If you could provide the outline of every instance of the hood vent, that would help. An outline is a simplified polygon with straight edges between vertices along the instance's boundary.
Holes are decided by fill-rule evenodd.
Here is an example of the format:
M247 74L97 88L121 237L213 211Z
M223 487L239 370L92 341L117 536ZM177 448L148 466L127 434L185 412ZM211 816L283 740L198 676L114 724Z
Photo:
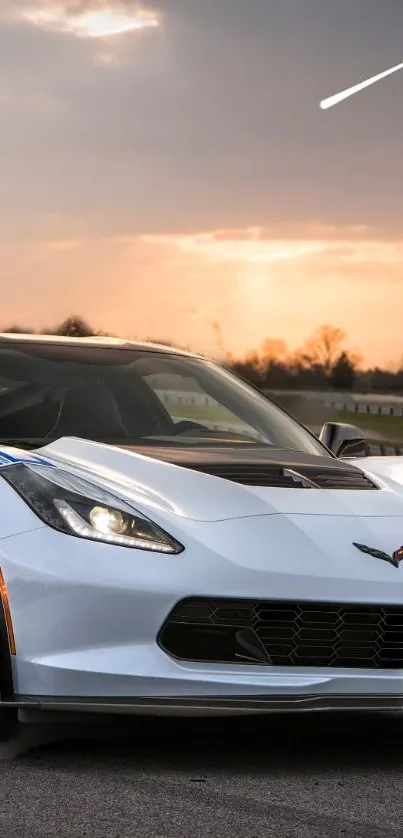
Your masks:
M339 469L341 470L322 468L317 470L310 467L305 467L299 471L314 482L319 488L326 489L372 490L380 488L362 472L358 469Z
M368 490L377 490L378 488L364 473L355 468L344 467L340 468L301 466L297 465L290 467L266 464L226 463L212 463L204 464L186 464L187 468L244 485L279 488L309 489Z

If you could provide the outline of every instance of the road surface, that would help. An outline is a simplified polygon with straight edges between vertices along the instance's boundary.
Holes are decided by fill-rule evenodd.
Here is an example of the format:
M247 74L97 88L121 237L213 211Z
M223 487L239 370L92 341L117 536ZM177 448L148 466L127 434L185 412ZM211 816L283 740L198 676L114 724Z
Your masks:
M38 748L11 761L0 762L0 836L7 838L263 838L268 835L283 838L366 838L403 836L403 717L390 717L308 716L298 718L285 717L262 720L177 723L172 721L141 722L130 737L117 735L111 739L73 740Z

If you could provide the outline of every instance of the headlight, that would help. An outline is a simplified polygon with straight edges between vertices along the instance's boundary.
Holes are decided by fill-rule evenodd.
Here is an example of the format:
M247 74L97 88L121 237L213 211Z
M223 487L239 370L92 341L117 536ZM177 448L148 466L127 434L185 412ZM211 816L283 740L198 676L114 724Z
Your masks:
M184 547L146 517L112 494L76 476L57 468L34 465L17 464L3 468L0 473L30 507L38 517L51 527L66 534L116 545L168 554L177 554L183 552Z

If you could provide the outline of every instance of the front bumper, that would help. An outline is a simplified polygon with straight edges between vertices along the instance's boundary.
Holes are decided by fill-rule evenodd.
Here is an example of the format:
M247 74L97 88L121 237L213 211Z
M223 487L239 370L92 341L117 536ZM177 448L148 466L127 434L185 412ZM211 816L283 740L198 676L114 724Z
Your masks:
M311 564L292 552L289 564L277 562L275 568L251 547L251 532L256 543L265 544L264 518L203 525L203 544L195 524L189 524L184 555L175 556L150 555L73 538L42 527L28 533L5 539L0 544L0 564L8 589L17 650L13 663L15 697L12 705L41 709L117 713L227 714L320 709L403 709L403 670L277 667L195 663L173 660L156 643L159 630L175 605L187 596L217 596L308 599L320 602L333 601L400 604L403 600L403 574L384 562L371 561L357 551L356 563L348 560L324 567L320 576Z

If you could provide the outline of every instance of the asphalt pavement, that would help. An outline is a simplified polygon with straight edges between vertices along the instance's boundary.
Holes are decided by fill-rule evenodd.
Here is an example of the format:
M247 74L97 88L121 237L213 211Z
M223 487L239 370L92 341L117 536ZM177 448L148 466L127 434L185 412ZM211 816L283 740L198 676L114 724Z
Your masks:
M403 837L403 716L310 715L211 721L137 720L131 731L124 727L112 734L99 727L91 739L73 739L40 746L13 759L0 761L0 838L192 838L262 838L266 836L294 838L372 838L376 836Z

